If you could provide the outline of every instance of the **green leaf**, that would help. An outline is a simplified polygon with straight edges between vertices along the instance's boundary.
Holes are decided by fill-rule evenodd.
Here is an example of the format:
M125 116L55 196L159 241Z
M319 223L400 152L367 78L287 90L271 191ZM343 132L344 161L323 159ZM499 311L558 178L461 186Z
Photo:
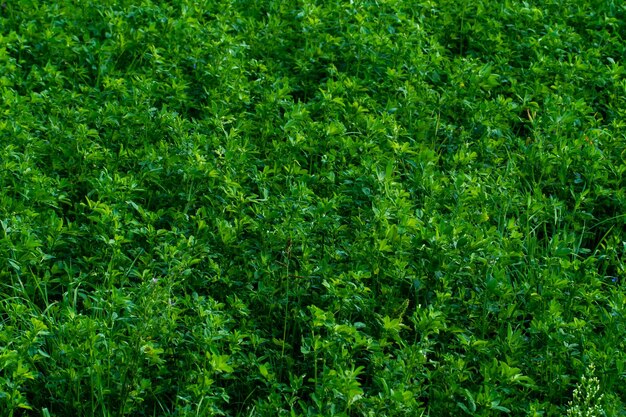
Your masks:
M228 364L230 357L229 355L224 355L210 354L210 362L212 367L215 371L220 373L223 372L230 373L234 372L234 368Z

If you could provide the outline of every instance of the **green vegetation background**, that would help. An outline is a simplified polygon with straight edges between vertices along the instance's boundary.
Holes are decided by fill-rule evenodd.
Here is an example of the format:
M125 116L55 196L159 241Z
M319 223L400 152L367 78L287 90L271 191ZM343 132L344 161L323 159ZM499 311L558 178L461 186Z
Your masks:
M618 1L570 0L313 1L235 0L191 1L20 1L4 1L0 6L0 416L496 416L624 415L625 377L626 115L625 4Z

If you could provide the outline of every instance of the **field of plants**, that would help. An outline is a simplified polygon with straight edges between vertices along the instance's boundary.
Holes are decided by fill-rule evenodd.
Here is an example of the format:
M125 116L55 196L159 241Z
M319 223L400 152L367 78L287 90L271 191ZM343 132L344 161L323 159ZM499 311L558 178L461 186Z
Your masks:
M626 4L616 0L116 0L13 0L0 4L0 417L131 416L417 416L626 416Z

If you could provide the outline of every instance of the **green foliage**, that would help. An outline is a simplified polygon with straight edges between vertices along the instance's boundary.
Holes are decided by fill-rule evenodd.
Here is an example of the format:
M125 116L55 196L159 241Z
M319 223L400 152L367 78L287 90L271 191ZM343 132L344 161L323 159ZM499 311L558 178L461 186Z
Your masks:
M615 1L410 0L296 1L71 1L39 2L20 0L0 4L0 416L364 416L625 415L626 150L625 6Z

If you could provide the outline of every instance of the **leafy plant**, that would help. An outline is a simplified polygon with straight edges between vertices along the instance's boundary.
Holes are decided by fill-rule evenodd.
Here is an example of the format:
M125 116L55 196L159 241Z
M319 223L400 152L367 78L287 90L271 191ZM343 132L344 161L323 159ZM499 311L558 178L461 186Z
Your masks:
M624 391L626 176L624 33L626 10L619 2L556 0L504 1L355 0L350 2L206 1L35 2L23 0L0 4L0 318L0 416L140 416L287 415L292 416L587 415L624 416Z

